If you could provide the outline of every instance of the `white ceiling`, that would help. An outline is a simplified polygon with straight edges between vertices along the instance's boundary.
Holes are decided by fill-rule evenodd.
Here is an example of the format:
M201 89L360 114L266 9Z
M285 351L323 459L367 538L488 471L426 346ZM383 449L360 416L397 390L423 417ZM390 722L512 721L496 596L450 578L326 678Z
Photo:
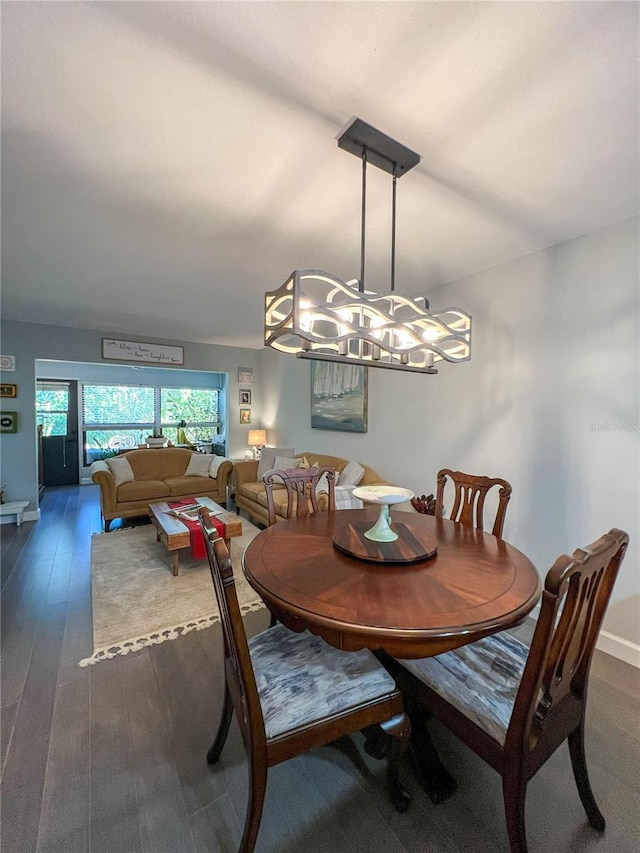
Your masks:
M322 268L349 280L360 273L360 163L337 146L336 137L352 116L358 116L421 154L422 163L398 182L397 289L412 295L638 214L638 4L621 2L257 2L5 2L2 8L2 317L168 339L261 346L263 292L281 285L293 268ZM367 287L388 290L391 191L389 175L368 170Z

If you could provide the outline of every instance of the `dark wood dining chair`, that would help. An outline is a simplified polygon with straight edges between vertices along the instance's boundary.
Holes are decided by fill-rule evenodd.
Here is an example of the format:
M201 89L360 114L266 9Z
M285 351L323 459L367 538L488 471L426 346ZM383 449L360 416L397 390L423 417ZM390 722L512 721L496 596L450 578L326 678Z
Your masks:
M398 779L398 765L409 741L410 725L403 708L403 699L393 679L370 651L346 652L338 650L310 632L296 633L279 624L247 640L237 597L231 562L227 547L213 526L208 511L202 506L200 517L215 592L221 616L224 646L225 691L222 713L217 733L207 755L210 765L218 761L226 740L234 709L248 758L249 786L245 823L239 851L245 853L253 851L258 834L266 789L268 768L309 750L377 724L389 735L387 786L394 807L401 813L409 806L409 795Z
M449 479L454 487L454 499L449 519L473 527L484 529L484 506L488 492L495 487L499 487L498 498L498 505L492 531L492 535L502 538L505 514L512 490L511 486L505 479L473 475L447 469L441 469L437 476L437 489L435 511L435 515L442 518L444 514L444 503L445 489Z
M299 517L314 512L318 512L321 507L330 511L335 510L335 469L325 466L284 470L273 469L264 473L263 480L266 491L268 515L268 525L272 526L276 521L276 507L274 497L274 486L276 493L283 483L287 492L286 518L291 519L294 514Z
M578 792L591 826L602 832L606 823L597 805L589 781L585 755L585 719L588 679L595 645L629 537L621 530L614 529L589 546L558 558L546 576L540 611L530 647L506 631L435 657L412 661L393 661L388 667L405 693L407 704L417 703L444 724L502 776L504 804L511 853L527 853L525 829L525 796L528 782L564 740L568 740L571 761Z

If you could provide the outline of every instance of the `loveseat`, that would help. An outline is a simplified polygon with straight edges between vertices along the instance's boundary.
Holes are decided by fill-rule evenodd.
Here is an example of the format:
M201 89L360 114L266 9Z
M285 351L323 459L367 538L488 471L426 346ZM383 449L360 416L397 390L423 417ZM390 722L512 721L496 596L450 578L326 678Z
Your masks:
M272 448L264 447L261 460L255 460L236 462L234 467L235 499L237 510L244 509L252 519L264 525L268 525L268 516L266 492L261 476L264 471L277 466L273 464L279 458L305 459L310 465L328 466L334 468L338 473L336 492L336 502L338 507L347 505L340 500L351 487L340 483L340 476L349 464L351 470L359 466L364 472L356 485L387 484L373 469L360 463L351 462L345 458L308 451L297 453L285 448ZM275 486L274 491L274 500L277 520L285 520L287 497L286 488Z
M169 447L132 450L116 457L94 462L90 467L91 479L100 486L101 510L105 531L109 530L110 522L116 518L128 518L147 515L150 503L180 499L186 496L206 496L219 503L225 503L227 484L234 465L231 461L222 457L192 452L187 449Z

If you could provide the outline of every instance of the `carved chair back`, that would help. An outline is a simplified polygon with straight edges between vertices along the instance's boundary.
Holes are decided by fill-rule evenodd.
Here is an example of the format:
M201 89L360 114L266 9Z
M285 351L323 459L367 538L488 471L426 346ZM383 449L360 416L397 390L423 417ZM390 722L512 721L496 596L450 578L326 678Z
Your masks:
M575 705L574 716L584 715L589 672L596 643L615 581L629 541L628 533L613 528L593 544L558 558L546 576L540 611L514 707L505 743L505 750L522 748L529 741L531 732L535 733L534 742L545 741L545 736L552 742L561 734L561 741L568 736L570 729L560 734L556 728L563 715L567 717L570 705Z
M491 534L501 539L503 530L505 514L512 490L511 486L505 479L473 475L447 469L441 469L437 476L437 489L435 515L442 518L444 514L444 498L446 482L451 479L454 489L454 500L449 519L473 527L484 529L484 510L485 502L488 492L494 487L499 487L499 501Z
M226 680L250 763L255 755L266 754L266 738L263 716L235 585L230 555L226 545L212 523L208 509L200 506L199 513L211 575L220 612L224 644L224 663Z
M325 490L319 491L318 486L322 477L326 474L328 509L331 511L335 510L335 469L325 466L301 469L279 470L273 469L265 473L263 480L266 489L269 527L276 522L276 510L273 492L275 487L284 483L287 493L286 519L291 519L294 514L298 517L318 512L320 508L320 496Z

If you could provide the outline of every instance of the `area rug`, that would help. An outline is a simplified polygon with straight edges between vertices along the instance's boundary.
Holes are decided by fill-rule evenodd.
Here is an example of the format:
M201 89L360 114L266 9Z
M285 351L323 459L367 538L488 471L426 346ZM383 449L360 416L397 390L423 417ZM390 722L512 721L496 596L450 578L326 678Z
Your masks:
M180 551L180 568L178 577L172 575L172 557L161 542L157 542L155 527L148 525L94 535L92 539L91 564L93 627L93 654L80 662L80 666L86 666L176 638L194 630L201 630L221 620L207 560L192 561L188 549ZM245 579L241 567L241 558L245 547L260 530L243 518L243 536L231 538L231 554L239 602L243 613L261 609L265 605Z

